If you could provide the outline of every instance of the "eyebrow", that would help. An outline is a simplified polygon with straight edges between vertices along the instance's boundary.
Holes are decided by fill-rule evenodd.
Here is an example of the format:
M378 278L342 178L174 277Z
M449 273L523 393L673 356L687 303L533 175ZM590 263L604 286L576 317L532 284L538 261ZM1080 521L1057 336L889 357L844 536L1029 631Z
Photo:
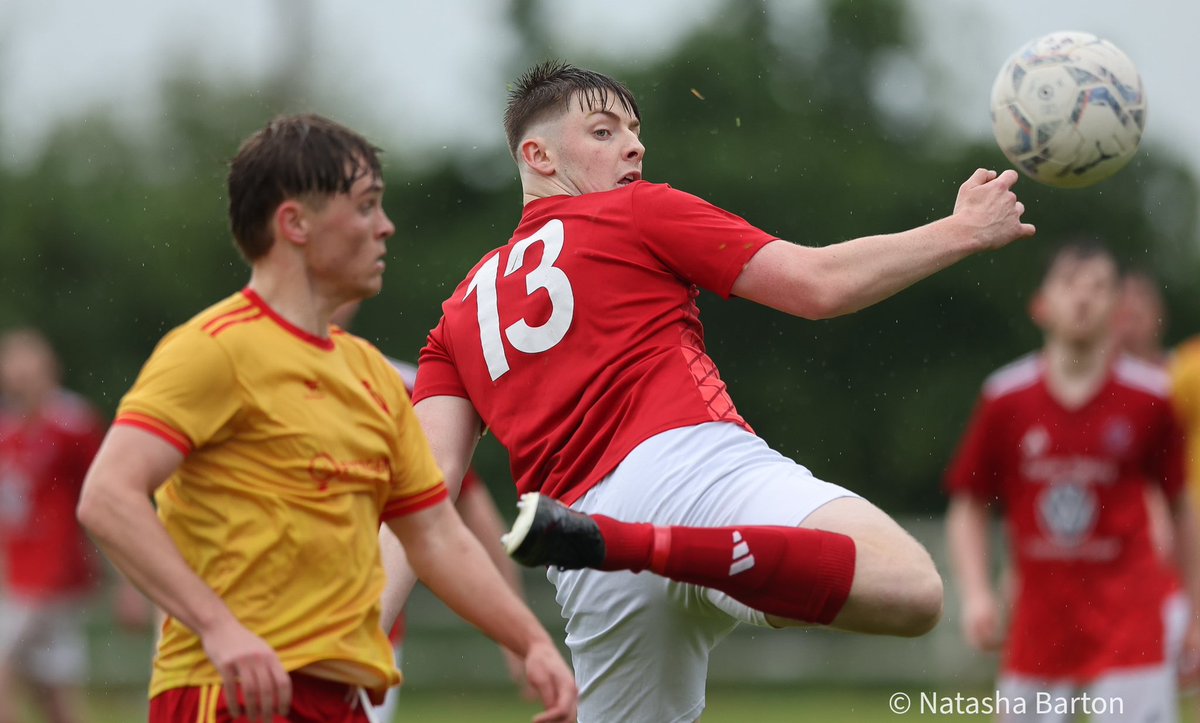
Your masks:
M615 112L605 109L597 109L589 112L588 116L599 114L620 124L622 119ZM634 117L629 124L630 128L640 132L641 125L640 120Z
M372 193L383 192L385 184L380 177L374 177L370 185L366 188L360 191L358 195L368 195Z

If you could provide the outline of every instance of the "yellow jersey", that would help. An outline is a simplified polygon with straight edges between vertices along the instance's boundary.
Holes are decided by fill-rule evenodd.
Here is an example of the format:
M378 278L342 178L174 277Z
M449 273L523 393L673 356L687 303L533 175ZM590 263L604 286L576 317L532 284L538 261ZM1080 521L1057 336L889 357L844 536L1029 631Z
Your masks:
M1172 396L1186 435L1186 470L1192 497L1194 503L1200 504L1200 337L1196 337L1179 346L1171 358L1170 369L1172 380Z
M191 568L219 594L240 622L275 648L285 668L362 686L376 694L401 680L379 617L384 578L377 539L380 522L422 509L446 499L446 489L399 375L374 346L333 326L329 338L314 337L284 320L249 288L210 307L163 338L119 406L115 424L134 425L158 435L185 454L184 462L155 494L159 517ZM217 683L221 680L196 635L173 618L167 618L155 658L149 696L173 688Z

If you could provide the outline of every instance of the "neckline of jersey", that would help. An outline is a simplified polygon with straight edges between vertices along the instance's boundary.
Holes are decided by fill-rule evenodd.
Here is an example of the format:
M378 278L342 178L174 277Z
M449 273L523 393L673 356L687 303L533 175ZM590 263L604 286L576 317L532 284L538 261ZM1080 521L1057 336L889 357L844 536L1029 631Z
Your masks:
M533 207L543 205L548 202L569 200L611 193L615 193L625 191L632 188L641 183L650 183L644 179L639 179L627 185L603 191L595 191L577 195L565 194L559 194L548 196L539 197L530 201L524 205L524 209L527 211Z
M304 342L325 351L332 351L336 346L331 338L322 338L306 331L292 324L273 309L252 289L246 287L241 292L248 301L259 309L269 318L284 330Z

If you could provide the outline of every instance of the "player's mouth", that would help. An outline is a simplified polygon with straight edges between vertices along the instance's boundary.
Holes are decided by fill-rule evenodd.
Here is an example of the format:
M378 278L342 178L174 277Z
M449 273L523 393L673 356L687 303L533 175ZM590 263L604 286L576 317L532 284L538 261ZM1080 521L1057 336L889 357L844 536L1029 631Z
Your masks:
M617 186L621 187L626 186L636 181L641 179L641 175L640 171L634 171L627 174L617 181Z

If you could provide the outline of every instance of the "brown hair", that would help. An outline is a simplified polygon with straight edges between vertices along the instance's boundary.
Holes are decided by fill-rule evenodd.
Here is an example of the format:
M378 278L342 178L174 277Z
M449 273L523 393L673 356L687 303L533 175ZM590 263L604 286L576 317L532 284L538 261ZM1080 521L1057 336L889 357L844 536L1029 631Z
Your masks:
M376 178L381 177L380 150L357 133L335 122L315 114L277 117L244 141L230 164L228 176L229 218L235 242L245 259L252 262L266 254L273 243L270 220L277 207L286 200L300 198L312 203L320 203L326 198L341 193L347 193L357 180L368 173Z
M526 71L511 88L504 118L504 126L509 149L514 159L518 158L517 148L525 133L531 126L556 112L565 112L571 99L577 96L581 107L588 110L610 107L610 93L631 114L640 121L640 112L635 98L626 86L607 75L584 69L559 61L546 61Z
M1076 264L1097 259L1103 259L1110 262L1118 277L1122 274L1122 267L1112 250L1101 239L1086 237L1076 237L1062 243L1051 252L1042 277L1041 284L1045 284L1053 274L1057 273L1061 266L1065 264Z

